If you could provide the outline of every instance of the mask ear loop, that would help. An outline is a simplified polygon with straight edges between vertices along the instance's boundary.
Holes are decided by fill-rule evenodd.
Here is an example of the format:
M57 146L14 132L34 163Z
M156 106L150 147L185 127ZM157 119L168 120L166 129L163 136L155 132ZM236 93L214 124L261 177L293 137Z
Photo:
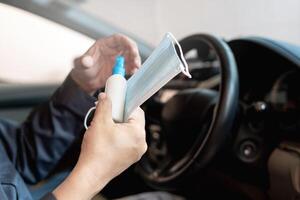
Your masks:
M96 106L95 106L91 108L90 108L85 116L84 121L84 126L87 131L88 128L87 121L89 117L92 112L92 111L96 109Z
M185 74L188 78L192 78L191 74L190 74L188 69L188 65L184 57L181 47L179 43L176 39L172 33L168 32L167 35L172 39L170 40L174 43L172 44L175 45L178 47L179 51L179 55L177 54L182 63L181 63L180 67L183 74Z

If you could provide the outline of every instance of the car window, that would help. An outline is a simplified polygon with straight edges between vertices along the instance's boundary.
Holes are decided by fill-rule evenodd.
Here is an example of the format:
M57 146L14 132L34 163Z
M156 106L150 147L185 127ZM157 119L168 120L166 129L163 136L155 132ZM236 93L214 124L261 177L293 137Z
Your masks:
M18 8L3 4L0 3L0 25L1 29L0 34L0 83L22 83L39 84L58 83L63 80L72 67L72 62L75 57L81 55L94 41L94 39L54 22Z

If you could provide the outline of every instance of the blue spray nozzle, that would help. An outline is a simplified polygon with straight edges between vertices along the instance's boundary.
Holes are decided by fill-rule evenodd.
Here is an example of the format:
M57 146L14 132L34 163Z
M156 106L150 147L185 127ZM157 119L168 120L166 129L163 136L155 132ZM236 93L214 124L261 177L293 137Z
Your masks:
M124 66L125 60L123 56L117 56L115 60L115 65L114 65L112 73L113 75L116 74L122 75L124 78L125 74L125 68Z

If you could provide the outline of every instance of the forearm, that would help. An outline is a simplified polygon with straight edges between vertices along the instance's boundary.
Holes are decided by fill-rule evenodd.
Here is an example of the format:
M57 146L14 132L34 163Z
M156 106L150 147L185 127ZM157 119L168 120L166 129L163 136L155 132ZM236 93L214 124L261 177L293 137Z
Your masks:
M145 152L147 148L145 132L144 125L145 127L144 113L141 109L137 109L131 116L128 123L123 123L115 124L112 118L112 110L111 101L107 98L105 94L100 94L99 99L93 120L89 128L85 133L81 147L81 151L79 159L74 169L66 180L59 186L55 189L54 194L58 200L72 199L79 200L85 200L90 199L101 190L112 179L117 176L129 167L129 166L138 161Z
M77 200L87 200L92 198L104 188L107 183L111 180L112 176L111 177L105 168L96 169L103 173L97 173L97 177L93 172L93 169L83 163L78 162L77 164L71 173L53 192L53 193L57 200L66 200L70 199Z

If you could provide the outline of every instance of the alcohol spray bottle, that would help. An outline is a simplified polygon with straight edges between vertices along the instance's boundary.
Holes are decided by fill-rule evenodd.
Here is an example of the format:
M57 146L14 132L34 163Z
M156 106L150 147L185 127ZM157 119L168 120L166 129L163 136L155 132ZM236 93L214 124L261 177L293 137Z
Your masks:
M125 97L126 97L127 82L125 78L125 60L123 56L117 56L115 62L115 64L112 71L112 76L110 76L107 80L105 88L105 92L110 99L112 103L112 116L114 121L117 122L123 122L124 114Z

